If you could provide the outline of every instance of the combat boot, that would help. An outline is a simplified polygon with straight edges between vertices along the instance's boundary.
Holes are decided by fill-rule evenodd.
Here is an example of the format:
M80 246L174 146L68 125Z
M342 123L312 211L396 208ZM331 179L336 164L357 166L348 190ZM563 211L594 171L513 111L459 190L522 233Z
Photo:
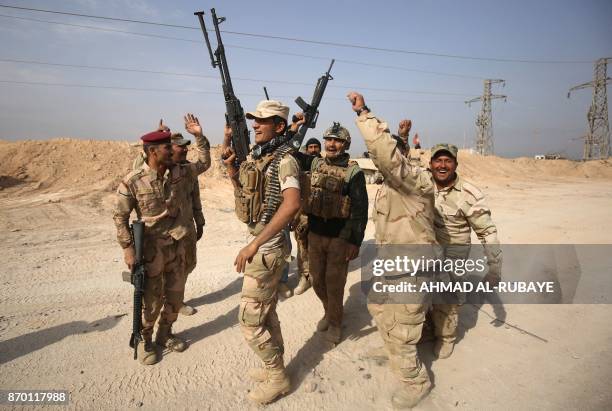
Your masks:
M179 310L179 312L181 315L190 316L196 313L197 311L195 308L185 304L183 304Z
M301 277L298 284L294 290L294 295L298 295L302 294L310 288L311 288L311 284L307 276L301 276Z
M453 351L454 347L454 341L448 341L442 338L440 338L435 341L433 349L435 357L439 359L444 359L450 357Z
M152 365L160 361L160 359L157 351L151 340L146 340L139 343L137 349L137 354L139 362L144 365Z
M282 297L286 299L287 299L293 296L293 290L290 289L287 284L283 282L279 282L277 289L278 294Z
M341 328L339 327L334 326L330 325L327 330L325 336L326 340L334 344L339 344L341 340Z
M329 323L326 317L325 316L317 323L316 328L317 331L322 332L327 330L329 326Z
M401 388L395 391L392 396L392 404L395 409L409 409L415 406L424 398L429 394L432 386L430 381L427 381L422 384L406 384Z
M186 343L181 339L177 337L171 333L171 326L167 325L159 325L158 328L155 341L157 345L167 348L172 351L177 352L183 352L187 347Z
M259 404L266 404L271 402L280 396L287 394L290 390L290 381L285 371L282 358L280 357L272 367L268 367L264 370L267 372L267 379L261 383L252 391L248 394L248 398L252 401Z
M263 368L252 368L248 370L248 374L251 379L256 382L263 382L267 380L268 378L268 373L267 369Z

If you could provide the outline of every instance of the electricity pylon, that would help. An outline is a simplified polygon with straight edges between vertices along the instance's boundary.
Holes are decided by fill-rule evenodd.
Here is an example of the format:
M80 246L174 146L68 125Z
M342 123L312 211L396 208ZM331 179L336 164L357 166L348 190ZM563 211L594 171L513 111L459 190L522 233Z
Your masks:
M568 92L568 99L572 91L586 88L593 87L592 103L587 114L589 129L584 139L583 160L600 159L607 159L610 154L610 133L608 117L607 90L607 85L612 79L607 76L607 61L612 60L612 57L607 58L600 58L595 63L593 80L573 87Z
M505 85L505 81L501 79L484 79L484 90L483 95L464 102L470 106L472 102L482 101L482 106L481 111L476 120L477 131L476 144L476 151L482 155L490 155L494 153L494 148L492 122L492 100L503 98L505 102L508 96L502 95L494 95L491 91L492 85L499 83L503 86Z

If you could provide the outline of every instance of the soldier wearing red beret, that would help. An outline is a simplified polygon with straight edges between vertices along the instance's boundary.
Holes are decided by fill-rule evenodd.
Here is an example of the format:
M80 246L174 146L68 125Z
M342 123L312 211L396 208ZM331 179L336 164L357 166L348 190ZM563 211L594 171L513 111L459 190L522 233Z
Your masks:
M130 270L135 262L134 248L129 229L129 219L132 209L145 224L144 253L146 273L141 332L144 344L138 344L138 357L142 364L150 365L159 361L159 355L153 344L152 337L155 322L159 319L155 343L172 351L182 352L186 347L185 342L173 335L171 329L183 304L185 277L186 238L195 230L191 216L185 206L187 194L194 179L211 166L209 141L203 134L197 117L188 113L185 118L185 129L194 135L196 142L197 162L176 165L172 160L171 133L164 127L141 136L146 161L142 166L128 174L119 185L113 217L117 230L117 239L124 251L124 259Z

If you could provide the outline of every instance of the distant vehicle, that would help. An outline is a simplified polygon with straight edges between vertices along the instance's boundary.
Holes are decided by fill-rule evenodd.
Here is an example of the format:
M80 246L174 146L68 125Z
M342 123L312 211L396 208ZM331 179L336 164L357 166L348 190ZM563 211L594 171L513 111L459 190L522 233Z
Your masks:
M566 159L566 157L561 154L557 153L548 153L544 155L536 155L533 157L537 160L553 160Z

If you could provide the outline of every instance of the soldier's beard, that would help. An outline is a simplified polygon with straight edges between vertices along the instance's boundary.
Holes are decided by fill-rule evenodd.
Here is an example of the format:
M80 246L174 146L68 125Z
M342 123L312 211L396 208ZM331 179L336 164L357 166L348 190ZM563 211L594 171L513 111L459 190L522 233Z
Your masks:
M453 171L446 169L446 173L441 175L438 170L433 170L433 177L437 185L444 187L446 187L450 185L454 181L456 177L456 173Z

